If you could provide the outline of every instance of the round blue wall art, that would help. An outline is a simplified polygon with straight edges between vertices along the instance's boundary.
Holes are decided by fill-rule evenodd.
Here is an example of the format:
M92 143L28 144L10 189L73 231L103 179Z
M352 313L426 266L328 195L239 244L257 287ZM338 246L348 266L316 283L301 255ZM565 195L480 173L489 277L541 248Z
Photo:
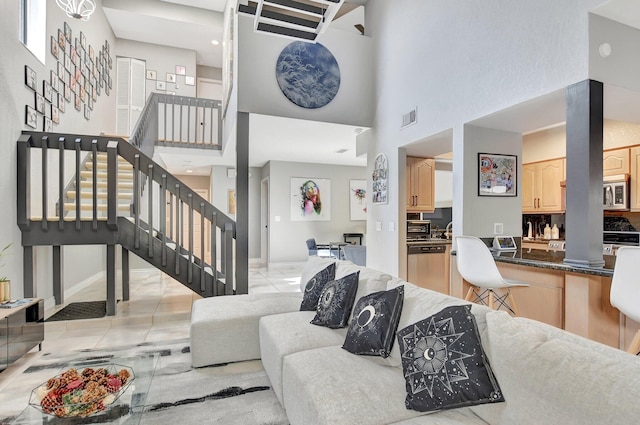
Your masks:
M312 109L323 107L333 100L337 93L340 86L340 70L336 59L328 49L319 43L311 43L299 41L295 41L286 46L279 55L276 66L276 78L279 86L284 95L293 103L303 108Z

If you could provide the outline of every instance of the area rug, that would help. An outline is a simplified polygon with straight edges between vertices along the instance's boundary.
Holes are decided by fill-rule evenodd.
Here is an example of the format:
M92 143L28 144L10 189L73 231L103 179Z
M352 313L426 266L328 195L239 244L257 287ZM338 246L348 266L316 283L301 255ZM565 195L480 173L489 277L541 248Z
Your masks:
M87 350L64 353L46 353L0 392L0 424L22 423L15 420L28 405L31 390L57 374L71 362L80 362L87 365L124 357L152 357L157 354L156 368L151 372L149 392L135 420L140 419L141 424L194 424L198 423L234 425L288 425L285 412L279 404L260 361L240 362L201 368L192 368L188 338L167 343L155 344L147 343L134 346L114 348L106 350ZM80 420L73 418L73 423L99 423L104 424L121 423L130 406L113 406L108 411ZM52 416L46 416L44 423L66 423ZM141 375L148 372L137 370Z
M69 304L44 321L50 322L52 321L73 320L86 319L101 318L106 316L106 301L89 301L85 302L74 302Z

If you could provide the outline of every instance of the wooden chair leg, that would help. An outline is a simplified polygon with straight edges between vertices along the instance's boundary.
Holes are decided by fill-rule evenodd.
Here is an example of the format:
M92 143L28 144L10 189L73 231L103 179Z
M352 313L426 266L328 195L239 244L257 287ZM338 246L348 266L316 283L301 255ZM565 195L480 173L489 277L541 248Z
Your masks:
M473 299L472 299L474 295L474 291L475 287L471 285L465 297L465 301L475 302L474 301Z
M494 308L494 300L495 298L493 290L490 289L488 295L488 307L493 310Z
M508 290L508 296L509 304L515 315L516 316L520 316L519 310L516 302L510 290L506 289Z
M631 354L636 355L640 352L640 329L635 335L627 351L627 352Z

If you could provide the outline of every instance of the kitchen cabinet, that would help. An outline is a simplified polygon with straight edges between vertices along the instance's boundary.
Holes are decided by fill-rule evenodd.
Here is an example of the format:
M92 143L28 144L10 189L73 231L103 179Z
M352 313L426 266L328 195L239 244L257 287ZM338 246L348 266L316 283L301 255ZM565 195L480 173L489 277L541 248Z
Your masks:
M630 209L632 211L640 211L640 146L636 147L632 147L630 150Z
M407 281L421 287L449 295L451 247L451 243L440 245L429 245L422 253L416 249L412 251L410 247L407 259Z
M522 169L522 211L525 213L543 213L563 212L564 210L562 199L561 182L565 179L565 162L564 158L556 159L527 164L523 164Z
M407 201L406 206L407 212L433 212L435 208L434 191L435 193L435 160L431 158L427 158L407 157Z
M603 176L608 176L624 174L630 174L630 151L627 147L623 149L619 149L604 151L603 154Z

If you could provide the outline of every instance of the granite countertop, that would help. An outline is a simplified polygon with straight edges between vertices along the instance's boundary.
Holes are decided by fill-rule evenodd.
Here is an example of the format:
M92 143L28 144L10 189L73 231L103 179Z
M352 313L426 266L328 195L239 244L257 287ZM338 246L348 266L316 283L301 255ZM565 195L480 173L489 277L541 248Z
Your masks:
M615 256L607 255L603 256L605 263L604 267L600 268L596 267L579 267L562 263L564 262L565 253L561 251L549 251L540 249L524 250L519 249L516 251L506 252L508 251L496 252L492 251L495 261L513 264L575 273L609 277L613 276L613 268L615 261ZM455 255L455 251L452 251L452 255Z

